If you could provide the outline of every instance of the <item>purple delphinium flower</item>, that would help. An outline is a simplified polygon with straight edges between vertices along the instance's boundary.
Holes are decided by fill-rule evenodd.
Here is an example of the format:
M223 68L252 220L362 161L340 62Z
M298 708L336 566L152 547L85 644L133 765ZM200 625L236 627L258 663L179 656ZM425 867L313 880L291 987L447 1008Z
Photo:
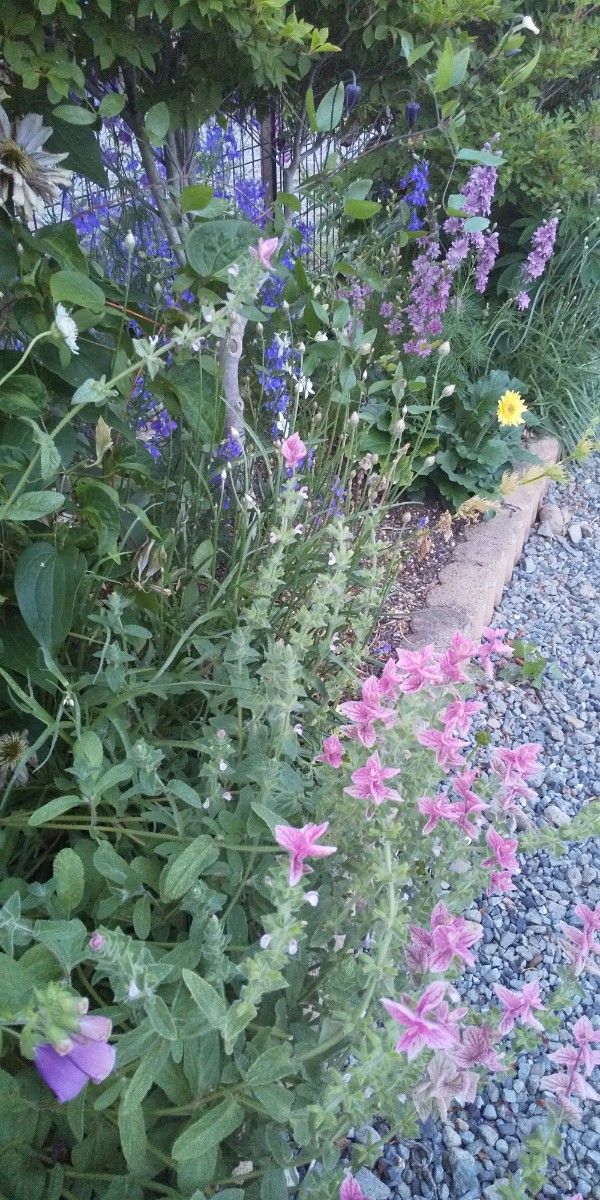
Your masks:
M425 159L419 162L415 163L405 177L401 179L400 185L405 191L404 199L411 209L410 217L407 228L412 231L419 231L424 226L418 214L417 209L426 207L428 202L429 182L429 164Z
M258 369L257 374L266 397L264 404L265 411L276 419L271 428L272 437L277 438L285 431L286 417L291 401L291 384L300 376L300 353L291 346L289 336L275 334L264 355L265 360L264 367Z
M267 214L265 201L266 187L261 181L245 178L234 182L234 197L237 209L251 222L263 228L267 219Z
M490 215L498 174L498 170L494 167L477 165L472 169L462 193L465 199L464 209L469 215L486 216ZM486 143L485 150L491 150L490 146Z
M358 104L361 94L361 87L356 83L356 79L354 78L353 82L346 83L344 93L344 106L346 111L349 112Z
M414 129L421 107L419 103L415 101L409 101L405 106L405 113L409 132Z
M543 273L548 262L552 256L558 228L558 218L551 218L550 220L543 222L533 234L531 242L531 249L522 272L523 281L528 283L540 277Z
M243 448L236 436L230 435L227 439L218 446L213 452L213 457L229 461L239 458L243 453Z
M481 294L485 291L491 271L494 265L499 252L499 235L495 232L489 233L485 232L474 236L478 239L475 244L476 254L475 289Z
M526 291L522 290L515 295L515 302L516 306L520 311L524 311L528 309L530 304L530 296Z
M65 1041L69 1048L61 1054L49 1043L38 1045L35 1052L35 1067L45 1084L53 1091L59 1102L64 1103L76 1097L88 1082L101 1083L111 1074L115 1065L116 1051L114 1046L109 1045L107 1040L112 1030L112 1021L100 1016L83 1016L79 1022L78 1031Z

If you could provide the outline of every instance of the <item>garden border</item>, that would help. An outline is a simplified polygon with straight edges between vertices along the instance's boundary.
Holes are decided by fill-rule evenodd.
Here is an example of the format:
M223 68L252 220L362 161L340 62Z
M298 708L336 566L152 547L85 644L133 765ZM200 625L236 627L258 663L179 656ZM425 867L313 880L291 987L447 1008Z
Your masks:
M488 521L482 521L473 526L457 546L451 561L440 569L437 580L428 591L424 607L411 615L408 642L413 648L432 643L437 650L445 649L456 630L479 642L483 627L488 625L518 562L550 480L543 478L531 483L518 486L504 502L501 509ZM556 438L548 436L532 441L531 449L545 465L557 463L562 451Z

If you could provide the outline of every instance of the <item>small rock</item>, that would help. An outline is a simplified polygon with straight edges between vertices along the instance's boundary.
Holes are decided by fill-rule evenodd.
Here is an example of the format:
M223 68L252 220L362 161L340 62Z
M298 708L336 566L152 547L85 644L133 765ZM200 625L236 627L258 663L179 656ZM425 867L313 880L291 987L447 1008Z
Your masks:
M479 1168L477 1161L469 1151L453 1147L450 1153L450 1166L455 1193L455 1195L463 1200L465 1194L476 1188L478 1184Z
M480 1135L489 1147L494 1147L498 1139L499 1135L497 1129L489 1125L483 1124L479 1131Z
M583 536L581 525L575 522L568 527L567 534L572 545L577 546L581 543Z
M571 818L562 810L557 805L553 804L547 807L544 811L544 815L549 822L559 829L570 824Z
M391 1189L384 1183L370 1170L364 1166L360 1168L355 1177L364 1197L368 1200L389 1200L392 1194Z
M585 581L580 585L579 592L580 596L591 599L595 598L597 594L596 589L589 581Z
M557 504L547 503L542 505L539 511L539 517L540 525L549 526L551 533L543 536L553 536L564 533L565 523L565 518L561 510ZM542 532L541 528L537 531Z
M356 1141L364 1145L374 1144L382 1141L381 1136L376 1129L369 1125L364 1125L356 1129L354 1137Z

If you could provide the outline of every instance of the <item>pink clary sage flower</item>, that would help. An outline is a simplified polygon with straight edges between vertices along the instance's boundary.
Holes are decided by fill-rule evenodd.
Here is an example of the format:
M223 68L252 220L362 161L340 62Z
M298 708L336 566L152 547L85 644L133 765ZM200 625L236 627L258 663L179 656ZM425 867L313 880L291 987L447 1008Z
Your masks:
M570 1069L574 1070L582 1065L586 1074L590 1074L600 1063L600 1051L592 1049L592 1043L600 1041L600 1030L595 1030L588 1017L581 1017L576 1022L573 1028L573 1034L576 1045L561 1046L558 1050L549 1055L551 1060Z
M476 646L474 642L457 631L453 636L450 645L439 661L439 667L443 683L456 684L469 682L469 677L465 672L465 668L472 660L476 652Z
M428 645L419 650L400 650L396 651L397 663L400 674L398 684L398 690L403 693L410 694L417 692L427 685L439 685L442 681L439 664L439 657L434 650L433 645Z
M495 984L494 989L504 1010L498 1029L500 1034L503 1035L511 1031L518 1022L539 1031L543 1031L543 1026L533 1014L533 1008L544 1012L544 1007L541 1002L538 981L534 981L525 984L521 992L511 990L500 984Z
M402 996L400 1003L384 997L381 1002L391 1017L399 1024L405 1027L405 1031L397 1042L395 1048L398 1053L406 1052L409 1062L414 1059L424 1048L437 1050L450 1048L460 1041L456 1026L467 1009L459 1009L451 1012L444 998L448 984L443 981L437 981L428 986L413 1008L408 997Z
M304 863L305 858L313 856L318 857L328 856L336 852L337 847L319 845L318 840L326 833L329 826L329 821L318 825L308 824L300 828L282 825L276 825L274 832L276 842L290 852L291 858L289 872L289 886L295 886L305 874L312 873L312 869Z
M447 733L456 733L460 736L465 736L469 731L472 721L472 717L478 713L485 706L481 702L456 699L447 706L440 714L440 718L443 722Z
M476 656L486 674L492 679L494 671L491 659L493 655L500 655L506 657L513 657L513 650L504 641L508 631L504 629L497 629L490 627L485 627L482 631L482 642L476 651Z
M282 455L286 465L290 470L294 471L300 467L306 458L307 452L307 447L300 437L298 433L293 433L284 440L282 444Z
M460 752L468 743L463 740L454 738L444 730L439 730L427 727L416 730L416 737L418 742L425 747L432 749L435 753L437 763L446 772L455 767L463 766L465 761Z
M454 1047L451 1052L452 1057L457 1064L465 1069L479 1064L494 1072L507 1070L502 1059L494 1048L493 1043L497 1036L496 1032L486 1025L479 1026L467 1026L462 1030L460 1046Z
M500 799L501 808L508 810L515 798L532 799L535 794L524 781L530 778L536 773L538 766L537 757L542 748L539 743L526 743L515 749L500 748L493 751L490 760L490 765L492 770L502 782L505 790Z
M543 1089L553 1092L558 1102L568 1114L576 1118L580 1115L579 1107L573 1103L573 1096L582 1099L600 1100L600 1096L586 1078L600 1062L600 1052L592 1049L591 1042L600 1041L600 1031L595 1030L588 1019L584 1017L576 1021L573 1032L576 1045L562 1046L549 1056L551 1060L567 1069L563 1072L557 1072L542 1078L540 1085Z
M441 901L433 909L430 919L430 930L415 925L409 927L411 942L406 952L407 962L411 971L417 975L429 970L435 973L446 971L456 958L470 966L474 966L475 960L470 949L483 935L483 928L478 924L453 915Z
M78 1095L89 1081L99 1084L105 1080L115 1068L116 1049L107 1042L112 1030L112 1022L107 1018L97 1015L87 1015L80 1018L77 1032L68 1037L59 1051L49 1043L39 1044L35 1051L35 1067L39 1075L61 1103L65 1103Z
M496 893L507 893L513 889L512 875L520 873L515 853L518 846L518 839L504 839L491 825L486 832L486 839L492 854L482 861L482 866L492 869L489 886L487 890L488 895Z
M575 912L585 927L581 930L564 922L561 923L561 929L564 935L562 942L565 955L571 966L577 977L585 970L594 975L600 974L600 966L592 960L593 955L600 956L600 943L596 939L595 935L600 929L600 904L593 909L584 904L575 905Z
M340 1187L339 1192L340 1200L365 1200L364 1195L358 1183L351 1174L347 1174Z
M396 722L397 716L394 710L386 707L381 702L381 692L378 679L370 675L363 683L361 691L361 700L344 702L338 706L338 712L349 719L353 724L342 727L341 732L351 739L359 741L367 748L373 747L377 739L374 724L376 720L381 720L385 727L389 728Z
M400 769L385 767L381 764L379 754L376 752L367 759L366 764L353 772L351 777L353 786L344 788L345 793L355 798L370 801L377 806L386 800L401 801L400 793L395 789L387 787L385 781L396 776L400 773Z
M322 752L315 757L315 762L325 763L335 769L340 768L343 760L343 747L338 735L331 735L323 740L322 745Z
M267 270L271 270L271 258L278 248L279 240L277 237L269 238L264 238L260 237L258 241L258 246L250 246L250 254Z

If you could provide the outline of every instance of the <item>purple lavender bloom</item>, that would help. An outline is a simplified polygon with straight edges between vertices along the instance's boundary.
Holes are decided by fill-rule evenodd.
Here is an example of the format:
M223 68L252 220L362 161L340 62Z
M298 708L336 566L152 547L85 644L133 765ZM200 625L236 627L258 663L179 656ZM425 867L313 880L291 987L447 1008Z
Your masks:
M51 1044L45 1043L37 1046L35 1053L35 1068L46 1085L53 1091L59 1102L64 1103L76 1097L89 1081L99 1084L111 1074L115 1065L116 1049L106 1042L112 1030L112 1021L100 1016L81 1017L77 1033L68 1039L71 1047L64 1053L59 1053Z
M472 169L462 194L465 198L465 210L469 215L486 216L490 215L498 174L497 168L477 165ZM486 144L483 149L490 150L490 145Z
M421 252L413 262L410 287L410 299L405 311L411 327L412 338L403 345L407 353L413 353L425 358L431 351L430 339L434 338L442 332L442 316L448 305L452 282L452 274L445 264L439 262L441 250L437 239L429 238L423 244Z
M391 318L394 313L394 304L390 301L383 301L380 305L379 311L379 315L387 319Z
M542 275L548 262L552 256L558 228L558 218L553 218L541 224L533 235L531 242L531 249L522 272L523 279L526 283L531 282Z
M421 107L419 103L415 101L409 101L405 106L405 113L409 131L412 131L415 127L416 121L421 110Z
M477 235L476 252L475 289L481 294L485 291L491 271L494 265L499 252L499 237L497 233L484 233Z
M530 296L526 291L522 290L515 295L515 303L517 308L521 311L525 311L529 308L530 302Z

